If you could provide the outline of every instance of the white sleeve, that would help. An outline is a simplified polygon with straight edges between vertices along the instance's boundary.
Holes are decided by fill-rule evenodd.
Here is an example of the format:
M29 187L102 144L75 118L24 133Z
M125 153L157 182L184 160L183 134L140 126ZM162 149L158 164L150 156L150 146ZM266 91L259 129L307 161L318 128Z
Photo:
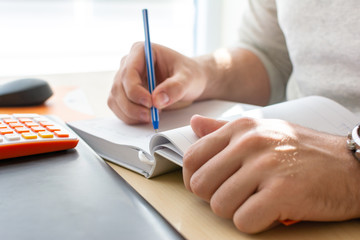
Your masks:
M285 38L278 22L276 4L275 0L246 0L245 8L242 14L239 31L239 41L238 46L251 51L262 61L266 69L270 79L271 89L271 95L269 103L270 104L285 100L286 85L292 71L292 67L287 48Z

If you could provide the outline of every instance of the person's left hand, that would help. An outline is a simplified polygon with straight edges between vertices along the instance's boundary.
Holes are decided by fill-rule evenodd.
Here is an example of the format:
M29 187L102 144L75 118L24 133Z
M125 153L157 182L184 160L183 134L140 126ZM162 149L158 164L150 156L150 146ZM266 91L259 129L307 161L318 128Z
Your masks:
M228 123L198 116L194 116L191 121L191 125L194 131L200 138L185 154L183 161L183 177L186 188L209 203L215 214L225 218L232 218L234 223L239 230L249 233L254 233L265 230L277 222L289 219L294 220L331 221L345 220L360 217L360 164L346 147L346 137L332 135L320 132L279 120L273 120L242 118Z

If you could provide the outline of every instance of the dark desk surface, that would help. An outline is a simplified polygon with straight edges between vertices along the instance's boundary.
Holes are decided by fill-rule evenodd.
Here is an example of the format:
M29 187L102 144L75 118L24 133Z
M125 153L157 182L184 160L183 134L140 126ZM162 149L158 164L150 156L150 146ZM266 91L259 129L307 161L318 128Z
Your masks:
M176 230L163 218L129 185L110 167L87 146L81 140L75 149L8 160L0 161L0 239L91 239L183 239Z

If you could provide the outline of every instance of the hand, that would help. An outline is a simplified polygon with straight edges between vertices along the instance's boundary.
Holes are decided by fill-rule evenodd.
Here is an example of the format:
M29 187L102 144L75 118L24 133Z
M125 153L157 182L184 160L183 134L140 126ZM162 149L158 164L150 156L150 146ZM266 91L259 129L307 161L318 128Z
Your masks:
M269 228L273 223L287 219L296 220L321 221L339 221L360 217L360 164L347 149L345 137L331 135L306 128L279 120L258 120L243 118L228 123L198 116L194 116L190 122L194 132L201 138L185 153L183 165L183 177L186 188L209 203L215 214L225 218L232 218L234 223L239 230L249 233L255 233Z
M149 122L151 118L149 108L153 105L159 109L180 107L188 105L200 96L204 90L205 86L205 79L199 63L195 60L180 54L170 49L156 44L152 44L153 56L157 86L151 96L147 88L147 76L144 49L144 43L139 42L134 44L129 54L122 59L120 68L115 77L111 92L108 101L108 105L117 116L125 122L129 124L133 124Z

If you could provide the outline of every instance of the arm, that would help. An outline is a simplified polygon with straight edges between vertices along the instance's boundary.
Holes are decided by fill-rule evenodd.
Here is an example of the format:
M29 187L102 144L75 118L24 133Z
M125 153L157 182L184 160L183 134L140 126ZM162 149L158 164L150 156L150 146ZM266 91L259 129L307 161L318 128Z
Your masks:
M204 71L207 80L206 88L198 100L214 98L253 104L260 105L265 105L268 103L270 95L270 86L268 74L261 60L254 54L250 51L242 48L236 48L234 49L221 49L210 55L199 57L198 60Z
M195 58L190 58L163 46L152 44L154 58L156 77L158 85L151 96L146 89L146 73L143 43L135 43L132 48L129 55L122 59L120 68L115 77L111 92L108 101L109 106L119 118L129 124L133 124L150 121L149 108L153 105L159 109L170 108L176 108L188 105L197 100L216 98L240 101L256 104L264 105L268 102L269 94L269 82L265 68L257 56L246 49L236 48L227 52L231 58L230 63L222 57L217 52L213 54Z

